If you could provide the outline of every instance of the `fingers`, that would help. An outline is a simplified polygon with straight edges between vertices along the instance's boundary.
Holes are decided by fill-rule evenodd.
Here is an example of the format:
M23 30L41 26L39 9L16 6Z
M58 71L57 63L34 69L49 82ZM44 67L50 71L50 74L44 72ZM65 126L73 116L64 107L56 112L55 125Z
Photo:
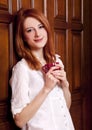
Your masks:
M52 79L52 75L50 73L48 76L49 79Z
M45 82L46 86L47 86L51 89L55 87L56 83L57 84L61 86L67 86L65 85L67 81L66 73L64 69L64 66L60 65L62 64L56 63L55 62L55 66L52 66L46 74L45 72L46 84Z
M59 63L60 62L56 62L55 65L56 66L61 68L59 69L64 69L64 65Z
M51 90L55 87L58 82L58 79L53 76L50 72L47 72L45 75L45 85L48 89L49 87L49 90Z
M59 66L54 66L50 68L49 72L52 73L52 72L57 70L61 70L61 67Z
M49 79L53 79L56 80L54 79L60 80L64 80L66 77L66 72L64 70L64 66L63 66L60 64L56 62L54 67L53 65L46 74L45 72L45 75L47 75Z
M61 81L64 80L66 80L66 73L63 68L59 69L58 69L54 67L50 70L50 73L56 78Z

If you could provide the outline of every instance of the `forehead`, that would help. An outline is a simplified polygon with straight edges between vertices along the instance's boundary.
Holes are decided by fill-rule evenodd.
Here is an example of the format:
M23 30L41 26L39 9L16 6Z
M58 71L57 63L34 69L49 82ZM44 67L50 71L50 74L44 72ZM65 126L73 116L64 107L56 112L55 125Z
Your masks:
M38 25L42 23L41 22L35 18L31 17L27 17L24 21L24 27L26 28L27 27L31 27L29 26L34 27Z

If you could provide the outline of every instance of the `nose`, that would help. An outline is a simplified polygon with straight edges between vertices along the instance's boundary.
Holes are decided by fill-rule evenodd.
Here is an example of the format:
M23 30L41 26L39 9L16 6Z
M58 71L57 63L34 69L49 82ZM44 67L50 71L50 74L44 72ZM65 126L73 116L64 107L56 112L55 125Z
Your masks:
M40 31L37 29L35 29L35 36L38 37L40 36Z

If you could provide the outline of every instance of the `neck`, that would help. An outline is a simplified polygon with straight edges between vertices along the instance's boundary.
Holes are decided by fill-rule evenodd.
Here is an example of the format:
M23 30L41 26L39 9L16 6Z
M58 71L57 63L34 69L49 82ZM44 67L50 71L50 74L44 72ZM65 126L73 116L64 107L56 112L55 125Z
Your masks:
M36 56L36 57L41 64L42 66L46 64L46 61L43 56Z
M42 65L46 64L46 62L43 55L43 50L37 50L39 51L34 51L32 52L34 55Z
M42 58L43 58L43 49L39 49L41 50L32 51L32 53L33 53L35 57Z

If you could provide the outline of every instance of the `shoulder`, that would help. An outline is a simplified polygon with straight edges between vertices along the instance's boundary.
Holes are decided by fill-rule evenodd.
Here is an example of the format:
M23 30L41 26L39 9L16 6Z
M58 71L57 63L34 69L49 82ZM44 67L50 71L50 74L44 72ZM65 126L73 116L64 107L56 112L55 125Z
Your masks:
M24 78L27 79L28 79L28 71L27 62L23 59L22 59L16 63L12 69L12 74L11 75L10 82L11 84L14 80L14 84L15 82L16 81L20 80L21 82Z
M26 60L24 59L22 59L16 63L13 67L13 70L22 69L27 69L28 66Z
M26 74L27 70L28 72L28 67L27 63L25 59L22 59L19 61L13 66L12 71L12 75L19 75Z

